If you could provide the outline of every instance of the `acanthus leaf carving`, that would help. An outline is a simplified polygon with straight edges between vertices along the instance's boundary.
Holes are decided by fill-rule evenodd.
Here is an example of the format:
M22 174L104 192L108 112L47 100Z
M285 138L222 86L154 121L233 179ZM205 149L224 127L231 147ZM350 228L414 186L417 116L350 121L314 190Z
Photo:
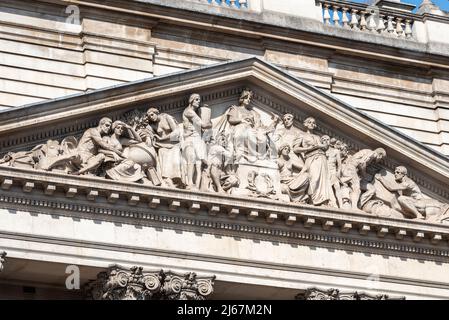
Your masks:
M88 297L94 300L204 300L212 294L215 276L207 277L199 277L193 272L183 274L175 273L171 271L165 272L161 270L156 272L145 272L142 267L135 266L127 270L117 266L113 266L106 271L101 272L97 275L97 279L87 284L85 288Z

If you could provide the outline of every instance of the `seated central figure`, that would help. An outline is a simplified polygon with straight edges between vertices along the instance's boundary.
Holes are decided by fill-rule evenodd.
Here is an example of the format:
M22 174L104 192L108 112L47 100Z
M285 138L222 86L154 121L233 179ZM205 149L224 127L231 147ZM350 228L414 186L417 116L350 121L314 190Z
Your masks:
M234 152L234 158L236 163L238 163L243 159L249 162L253 163L259 160L267 159L270 154L270 148L271 148L268 137L269 133L273 132L279 120L279 116L273 115L272 122L268 127L262 125L259 113L254 110L251 105L252 92L248 90L244 90L240 97L238 106L232 106L228 109L227 118L229 124L233 126L233 137L232 141Z

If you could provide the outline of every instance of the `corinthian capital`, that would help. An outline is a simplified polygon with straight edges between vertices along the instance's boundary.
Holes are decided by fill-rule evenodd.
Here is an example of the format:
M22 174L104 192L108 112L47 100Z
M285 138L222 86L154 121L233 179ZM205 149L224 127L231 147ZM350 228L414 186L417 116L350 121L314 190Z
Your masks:
M107 271L101 272L97 275L97 279L87 285L86 290L89 298L96 300L151 300L156 295L157 295L161 287L162 271L152 272L143 272L142 267L133 266L129 271L117 266L112 266Z
M193 272L182 274L178 274L170 271L165 273L164 284L161 291L162 295L162 299L169 300L204 300L213 293L213 288L215 276L209 277L199 277Z
M128 270L118 266L112 266L106 271L101 272L97 275L97 279L87 284L85 288L88 298L95 300L204 300L213 292L213 288L215 276L207 277L199 277L194 273L178 274L170 271L166 272L161 271L145 272L142 267L134 266Z
M4 266L3 265L6 260L6 257L7 253L3 251L0 251L0 272L3 271Z

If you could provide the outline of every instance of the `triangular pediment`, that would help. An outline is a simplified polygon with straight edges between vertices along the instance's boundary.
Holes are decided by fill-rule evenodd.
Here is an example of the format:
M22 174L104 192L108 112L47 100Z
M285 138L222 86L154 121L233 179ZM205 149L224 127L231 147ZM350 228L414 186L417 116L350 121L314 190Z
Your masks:
M100 119L104 117L123 121L132 126L132 116L143 117L150 107L155 107L162 113L177 121L180 134L186 137L183 121L183 114L192 93L198 93L211 112L212 134L215 143L220 133L224 133L231 144L230 158L235 157L237 141L234 136L239 134L249 140L275 139L271 142L276 149L265 151L261 159L246 157L236 165L233 170L242 170L234 175L240 186L234 181L224 181L228 173L221 167L222 183L235 184L224 192L218 192L211 177L210 168L201 167L209 177L209 189L186 188L186 180L177 186L149 184L123 178L99 177L92 173L87 175L64 174L61 169L55 170L14 165L5 160L0 166L0 173L5 189L17 179L24 178L23 190L27 192L26 179L33 175L33 179L42 180L44 186L71 183L87 190L87 195L96 188L110 188L109 197L115 193L120 197L121 184L129 191L129 204L143 200L141 196L132 197L141 191L160 197L165 191L173 206L178 194L209 194L210 203L225 203L230 209L236 197L248 199L254 203L275 203L275 208L281 207L290 212L294 212L290 205L295 203L300 208L314 205L312 198L316 192L310 189L323 187L316 176L322 174L326 176L318 179L328 179L329 170L327 162L320 164L326 167L322 173L312 172L319 162L328 158L328 148L318 148L319 157L306 150L313 142L297 142L296 152L302 163L303 168L291 169L293 180L306 171L308 185L303 187L308 198L295 202L290 192L280 189L291 187L292 195L300 191L300 180L289 186L290 182L285 182L277 150L282 144L284 134L282 120L276 124L274 132L269 128L275 114L281 118L286 113L292 114L298 137L310 135L302 122L310 116L316 120L317 126L313 133L316 137L329 136L348 146L349 155L341 155L343 163L355 155L364 158L370 157L367 151L363 155L358 151L383 148L387 154L380 162L370 161L366 163L368 178L362 177L361 161L354 164L355 175L361 181L353 181L348 175L324 184L334 193L332 202L316 203L314 207L320 207L326 213L347 211L354 215L363 215L362 210L356 211L354 205L342 208L331 185L338 184L352 192L360 188L362 197L372 185L379 184L374 177L377 171L394 185L393 171L398 166L405 166L408 170L408 179L417 184L426 200L413 204L425 214L426 206L441 206L440 213L447 209L444 205L449 202L449 162L446 157L326 93L257 58L250 59L221 64L144 80L35 104L0 113L0 135L1 157L10 152L28 151L51 140L70 142L69 148L75 149L83 134L90 128L97 127ZM248 134L238 132L243 126L228 123L231 106L239 107L239 96L247 88L252 91L251 105L260 118L258 125L250 124L253 136L248 138ZM397 203L400 192L382 189L387 195L371 197L372 205L379 205L380 201L396 212L401 212L402 202ZM184 153L189 143L195 158L200 151L194 139L185 138L179 145L180 158L187 157ZM161 178L161 167L174 158L171 150L154 169L153 175ZM274 181L266 181L263 171L276 172ZM184 163L181 168L183 179L188 178L188 169ZM204 150L204 159L210 158L210 144ZM366 216L379 216L371 206ZM87 165L87 156L83 161L74 172ZM232 188L246 189L244 193L230 192ZM155 146L156 158L161 160L159 147ZM195 203L189 204L192 211L198 210L202 203L197 208ZM276 139L272 137L276 130L281 130ZM386 214L388 218L394 219L402 217ZM99 194L94 192L90 196L94 198ZM389 194L397 200L387 199ZM290 142L291 150L296 147ZM409 213L404 213L404 220ZM354 187L357 182L362 185Z

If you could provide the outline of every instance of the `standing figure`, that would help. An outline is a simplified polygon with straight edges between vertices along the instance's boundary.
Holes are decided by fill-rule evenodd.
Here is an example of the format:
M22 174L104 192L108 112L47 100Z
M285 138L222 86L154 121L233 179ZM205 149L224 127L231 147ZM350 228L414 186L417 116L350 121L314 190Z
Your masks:
M183 176L180 143L180 132L177 121L172 116L165 113L161 113L157 108L149 108L146 116L147 128L138 131L139 135L146 141L148 140L147 144L153 144L158 151L158 163L160 174L165 185L169 187L180 186L184 183Z
M233 126L233 139L232 139L234 154L234 159L238 164L242 159L250 162L254 162L260 159L266 159L269 154L270 148L268 134L273 132L279 120L279 116L273 115L271 124L266 127L262 125L260 114L253 109L251 104L252 92L248 90L244 90L240 97L238 106L231 106L227 112L227 120L230 125Z
M97 152L99 149L108 150L118 157L123 157L122 152L113 146L110 145L103 140L102 136L108 135L111 129L112 120L108 118L102 118L99 123L98 127L87 129L82 136L78 144L77 150L82 160L81 169L74 174L82 174L86 173L95 174L97 170L104 161L106 156L102 153Z
M330 148L326 151L326 155L328 160L328 164L330 179L331 184L333 188L339 209L343 207L341 191L340 184L341 170L342 166L341 151L340 152L341 142L333 137L330 141Z
M308 173L309 183L309 187L308 192L311 198L313 205L330 205L333 198L332 189L329 177L329 173L326 155L325 153L329 146L329 144L323 143L320 137L313 133L317 123L313 117L308 117L303 123L306 129L306 133L305 133L294 141L293 151L297 154L304 153L305 164L303 170L303 171Z
M202 175L202 165L207 163L206 159L207 155L206 145L203 139L203 130L211 128L211 123L208 121L204 121L198 113L199 107L200 109L201 98L199 94L192 94L189 99L189 104L184 111L182 116L183 120L183 131L184 129L183 138L183 155L187 167L186 178L186 186L190 189L192 188L199 189Z
M306 203L308 196L307 192L309 179L307 173L302 171L304 163L297 157L294 160L291 156L291 148L288 143L284 143L279 146L278 151L279 157L277 161L280 175L281 191L283 194L287 194L292 202L302 203ZM295 176L294 171L301 172Z
M347 158L342 168L342 173L341 182L350 186L351 192L350 199L351 197L351 205L353 209L359 209L359 201L361 194L361 179L367 176L366 170L369 164L373 163L377 163L381 161L386 155L386 151L381 148L375 149L377 150L364 149Z

